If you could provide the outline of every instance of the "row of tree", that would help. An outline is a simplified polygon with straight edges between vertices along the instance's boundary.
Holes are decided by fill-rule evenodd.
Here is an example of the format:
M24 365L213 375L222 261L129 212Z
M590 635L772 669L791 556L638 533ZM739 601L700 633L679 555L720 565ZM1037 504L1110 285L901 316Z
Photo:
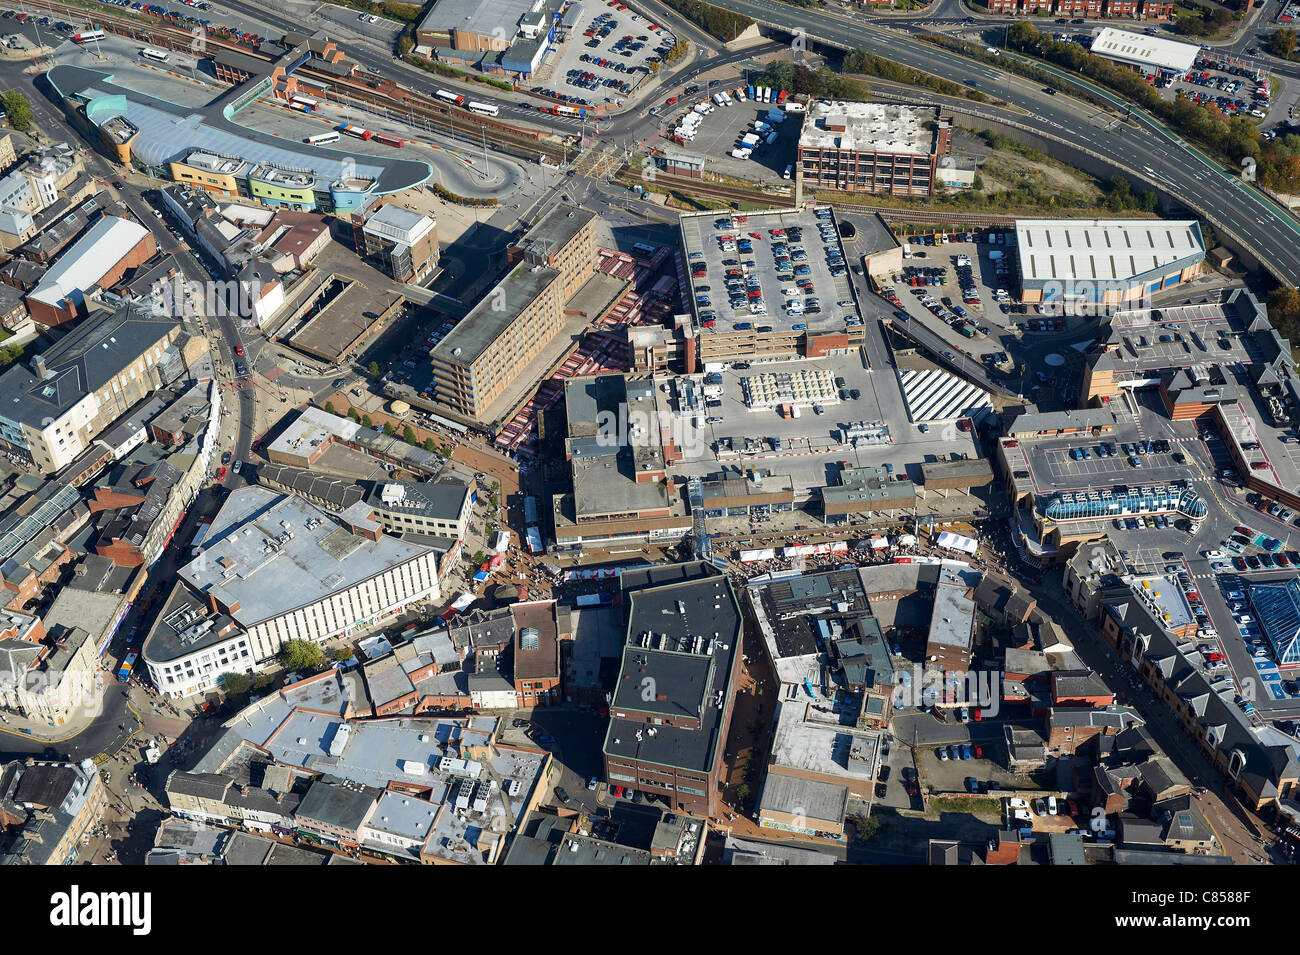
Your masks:
M680 13L712 35L724 41L733 40L756 22L745 16L715 7L700 0L665 0L668 6Z
M417 435L411 426L404 425L400 435L402 440L409 444L422 447L428 452L446 455L447 451L430 436L420 443ZM372 418L367 414L358 413L355 408L348 408L347 417L364 427L369 429L374 427ZM382 426L384 435L395 437L398 433L396 428L390 421ZM322 408L326 413L335 414L335 407L331 401L327 401Z
M1254 123L1242 116L1229 117L1212 104L1200 105L1185 97L1166 100L1139 73L1087 52L1078 44L1061 42L1038 31L1029 21L1019 20L1009 28L1007 40L1012 49L1044 60L1113 90L1164 121L1184 137L1226 158L1235 165L1248 158L1253 160L1257 180L1267 188L1289 193L1300 191L1300 137L1291 136L1265 141ZM1003 63L1009 69L1018 69L1013 60Z

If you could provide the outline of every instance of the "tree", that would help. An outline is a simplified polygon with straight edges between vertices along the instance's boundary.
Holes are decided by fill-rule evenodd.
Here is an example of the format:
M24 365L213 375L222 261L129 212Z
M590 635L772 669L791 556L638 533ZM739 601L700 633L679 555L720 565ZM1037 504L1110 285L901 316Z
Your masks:
M11 126L21 132L27 132L31 127L33 118L29 102L19 90L8 90L0 98Z
M378 378L380 375L380 368L377 361L372 360L368 366L368 372L371 378Z
M391 422L386 422L383 426L383 433L387 436L392 436L395 432L395 428Z
M402 438L406 443L414 445L417 444L417 436L411 427L408 425L404 427L402 434Z
M252 686L253 680L249 674L242 672L227 672L220 679L220 685L227 694L234 696L242 696L248 693Z
M481 566L485 559L485 554L481 549L475 552L472 558L472 562L477 566Z
M373 421L368 414L363 414L361 417L361 422L362 426L368 428L373 428Z
M324 405L324 411L329 414L336 414L335 409L333 404L331 401L327 401Z
M324 654L319 645L307 640L295 639L286 642L283 646L280 653L280 661L285 668L291 671L309 670L319 667L324 661Z
M436 443L432 437L427 437L423 443L424 450L430 453L437 453L438 448Z
M1297 48L1298 35L1296 30L1289 28L1281 28L1269 36L1268 45L1270 52L1282 58L1290 58Z
M351 658L353 654L352 649L346 646L336 649L332 655L333 660L340 662L345 662Z
M347 414L348 418L356 422L360 423L360 416L356 409L350 407Z

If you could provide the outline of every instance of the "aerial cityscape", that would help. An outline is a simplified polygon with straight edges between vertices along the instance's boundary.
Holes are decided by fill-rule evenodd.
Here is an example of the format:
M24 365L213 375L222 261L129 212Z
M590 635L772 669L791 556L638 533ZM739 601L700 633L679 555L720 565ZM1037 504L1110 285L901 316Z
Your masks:
M1300 848L1300 279L1300 7L1288 0L239 0L0 0L0 862L21 866L784 865L1211 866L1204 886L1227 891L1254 866L1294 864ZM109 924L75 884L52 902L52 925ZM1233 928L1238 897L1164 898L1151 883L1129 906L1198 903Z

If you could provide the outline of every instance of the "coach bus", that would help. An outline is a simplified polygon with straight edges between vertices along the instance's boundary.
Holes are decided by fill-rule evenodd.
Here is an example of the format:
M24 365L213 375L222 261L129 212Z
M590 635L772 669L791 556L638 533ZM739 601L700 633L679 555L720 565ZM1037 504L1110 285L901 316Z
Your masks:
M466 101L463 96L444 90L437 90L435 95L440 99L457 106L464 106Z
M322 145L337 142L341 139L341 135L336 131L333 131L308 137L304 142L314 145Z
M407 141L401 138L380 132L375 132L372 137L375 141L399 148L405 145Z
M156 62L166 64L169 60L170 56L167 51L150 47L144 47L139 52L140 56Z
M499 115L499 109L496 105L492 104L470 101L466 107L471 111L484 115L495 117Z
M94 41L100 41L106 39L106 35L104 31L100 30L92 30L75 34L72 39L76 44L83 44Z

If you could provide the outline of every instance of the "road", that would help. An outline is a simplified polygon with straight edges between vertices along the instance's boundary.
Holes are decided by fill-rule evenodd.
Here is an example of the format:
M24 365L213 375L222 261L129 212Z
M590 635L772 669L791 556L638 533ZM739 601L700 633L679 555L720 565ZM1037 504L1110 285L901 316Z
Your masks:
M1004 73L919 40L917 36L897 29L884 29L824 11L813 12L771 0L717 0L716 6L749 16L762 24L787 31L803 29L808 39L841 49L862 49L961 84L977 77L978 89L1027 111L1018 121L1062 142L1070 142L1114 163L1117 167L1158 186L1207 217L1246 248L1256 250L1262 262L1290 285L1300 284L1300 222L1253 187L1205 157L1162 126L1135 110L1130 123L1067 95L1049 95L1036 83ZM1116 97L1106 94L1120 109L1126 106Z

